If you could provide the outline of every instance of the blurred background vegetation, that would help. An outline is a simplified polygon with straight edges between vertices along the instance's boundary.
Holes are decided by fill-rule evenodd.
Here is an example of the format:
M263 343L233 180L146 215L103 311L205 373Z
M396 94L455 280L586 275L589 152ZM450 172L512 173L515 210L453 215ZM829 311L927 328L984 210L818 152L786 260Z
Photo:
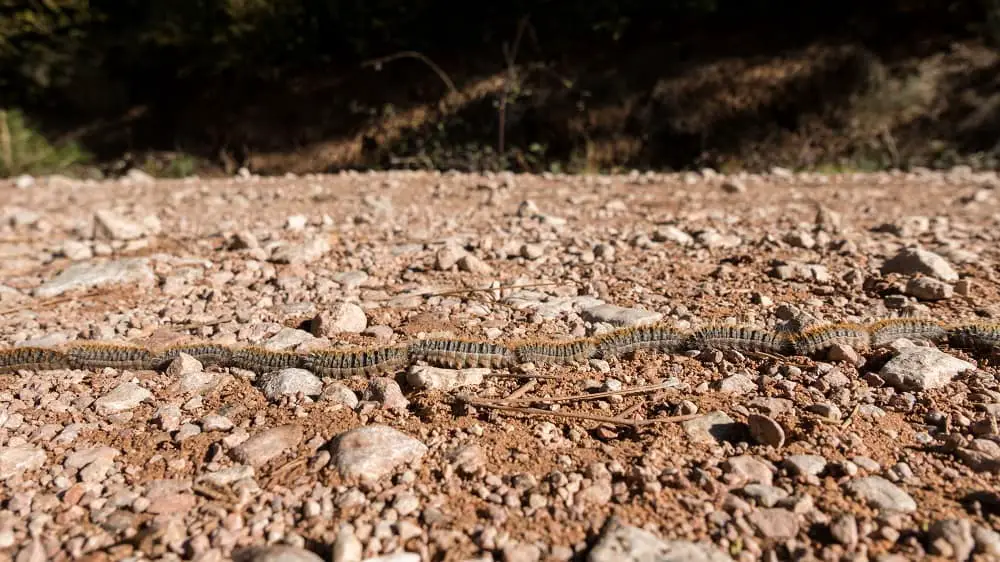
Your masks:
M244 167L259 173L319 172L350 168L512 169L519 171L605 171L626 168L752 170L778 166L827 170L956 165L996 167L1000 150L1000 0L853 0L802 2L798 0L507 0L500 2L345 0L0 0L0 175L52 173L116 175L136 166L156 175L231 174Z

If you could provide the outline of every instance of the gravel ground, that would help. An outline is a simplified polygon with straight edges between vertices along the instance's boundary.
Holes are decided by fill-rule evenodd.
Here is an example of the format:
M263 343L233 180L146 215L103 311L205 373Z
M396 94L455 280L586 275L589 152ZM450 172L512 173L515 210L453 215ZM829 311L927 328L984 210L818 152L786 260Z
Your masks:
M182 356L165 371L59 371L0 374L0 559L22 562L75 559L309 561L538 560L1000 560L1000 434L1000 383L989 356L897 340L873 354L839 346L825 362L705 350L676 356L649 354L563 367L452 371L418 366L392 377L330 381L296 368L265 375L211 368ZM437 335L506 339L580 336L661 319L686 327L735 320L770 328L913 314L953 322L996 319L1000 255L997 175L955 171L828 176L775 170L766 175L648 174L596 177L381 173L223 180L155 181L136 171L117 183L22 177L0 185L0 347L55 344L83 339L160 343L198 339L301 350L338 344L373 344ZM643 425L594 421L595 416L633 420L672 417L667 422Z

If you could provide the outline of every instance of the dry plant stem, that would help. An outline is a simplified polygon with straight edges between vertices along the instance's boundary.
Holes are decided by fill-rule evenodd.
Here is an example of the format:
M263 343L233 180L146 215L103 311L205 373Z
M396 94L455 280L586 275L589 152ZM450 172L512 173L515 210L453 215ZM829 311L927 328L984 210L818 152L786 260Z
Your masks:
M552 411L528 407L511 406L503 404L483 401L464 401L469 406L502 411L518 413L530 416L548 416L553 417L575 419L626 426L637 428L638 424L634 421L621 418L613 417L592 415L572 412Z
M844 421L841 427L845 428L849 427L852 423L855 416L858 412L860 408L860 403L853 408L851 412L848 416Z
M493 402L473 400L463 400L463 403L469 406L500 411L518 413L530 416L545 416L589 421L630 427L634 429L659 423L676 423L698 418L699 414L666 417L643 420L631 420L620 417L613 417L587 414L575 412L553 411L536 408L514 406Z
M530 380L534 379L543 380L564 380L567 378L556 375L552 375L532 373L489 373L485 377L494 378L528 379Z
M361 67L375 67L378 71L382 64L405 58L414 58L421 61L434 71L444 83L452 94L456 95L460 94L454 83L446 73L428 57L417 51L404 51L362 62Z
M663 383L614 391L546 398L527 398L516 400L516 401L508 399L503 402L506 404L511 405L515 403L544 403L546 404L579 401L584 401L595 400L613 396L624 396L636 394L642 394L664 389L673 388L677 386L676 382L671 381Z
M536 379L532 379L523 384L509 395L504 401L509 402L513 400L516 400L527 393L535 388L538 384Z

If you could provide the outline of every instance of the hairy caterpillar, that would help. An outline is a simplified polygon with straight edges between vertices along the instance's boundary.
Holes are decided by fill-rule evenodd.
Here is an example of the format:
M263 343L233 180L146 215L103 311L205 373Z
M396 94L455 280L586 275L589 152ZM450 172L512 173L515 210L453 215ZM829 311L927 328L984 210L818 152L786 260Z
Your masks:
M24 370L39 371L64 369L69 368L69 359L66 354L54 348L34 347L20 347L0 350L0 373L9 373Z
M697 349L730 349L740 351L765 352L776 354L788 354L791 349L791 342L784 332L774 332L743 325L717 325L704 327L692 333L689 340L689 347Z
M868 325L868 330L870 334L870 343L873 348L881 347L901 338L916 340L925 340L933 342L941 341L947 338L948 332L942 324L934 320L913 318L893 318L880 320Z
M233 351L228 347L222 345L206 343L194 343L192 344L183 344L169 347L156 354L155 361L158 369L165 368L182 353L189 355L198 360L204 366L230 366L232 359Z
M1000 324L994 323L977 322L968 324L950 327L947 331L948 344L954 348L963 349L992 349L1000 346Z
M504 345L496 343L461 339L429 339L415 341L409 345L409 353L414 359L421 360L440 367L455 368L487 367L492 368L509 366L515 363L517 358L511 349Z
M573 339L575 340L527 342L517 345L514 349L517 358L521 363L552 364L568 364L587 360L595 355L597 347L594 340L590 338Z
M297 353L284 351L274 351L255 346L248 346L233 351L231 358L231 366L260 374L287 368L294 368L303 366L305 356Z
M372 376L382 374L401 369L410 362L409 349L405 346L386 346L368 349L334 350L322 350L314 351L305 356L303 363L303 367L320 376L335 378L345 378L355 376Z
M76 342L54 347L20 347L0 349L0 372L111 368L137 370L163 370L182 353L193 356L207 366L234 367L261 373L292 367L309 369L321 376L336 377L379 374L403 369L416 361L424 361L438 366L454 368L477 367L501 368L527 362L542 364L569 364L595 358L616 358L641 348L673 354L690 348L769 352L778 355L816 355L836 344L849 345L859 350L886 345L899 337L937 342L946 340L953 347L990 351L1000 346L1000 323L975 322L947 327L936 321L925 319L895 318L877 321L867 326L855 324L827 324L796 332L772 331L750 326L730 325L707 326L689 333L665 324L622 328L595 337L552 341L538 340L509 345L487 341L442 338L415 341L400 345L341 350L337 349L315 350L310 352L274 351L254 346L229 346L204 342L176 345L161 349L107 342Z
M117 369L147 370L154 369L157 365L156 356L153 352L145 348L129 345L101 342L88 342L84 343L78 343L68 347L66 353L69 359L69 365L75 369L91 369L111 367Z
M835 345L847 345L859 350L863 350L869 347L871 337L866 327L861 325L849 323L839 323L812 327L792 335L791 341L794 352L799 355L810 356L823 352Z
M672 327L660 324L656 324L618 329L604 334L597 338L596 353L598 357L606 359L616 358L641 349L646 349L669 353L680 351L684 346L688 338L687 334Z

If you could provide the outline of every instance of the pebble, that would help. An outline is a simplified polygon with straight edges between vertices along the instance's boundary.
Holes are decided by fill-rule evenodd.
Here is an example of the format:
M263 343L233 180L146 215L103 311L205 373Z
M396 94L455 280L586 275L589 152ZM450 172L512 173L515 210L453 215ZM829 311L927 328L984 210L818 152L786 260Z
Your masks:
M308 332L294 328L288 327L283 327L275 334L266 340L263 346L267 349L277 351L293 349L305 343L313 341L317 338Z
M672 242L684 246L688 246L694 244L694 239L691 235L677 227L672 225L658 227L654 232L652 238L656 242Z
M319 400L329 402L333 404L339 404L353 410L358 406L359 400L354 391L342 383L338 382L333 382L326 386L320 395Z
M723 464L723 468L734 474L741 476L748 482L768 485L772 485L773 475L771 467L766 463L752 456L746 455L731 457Z
M278 264L301 265L308 264L317 261L331 249L330 245L326 238L322 237L317 237L303 243L297 244L286 244L276 247L271 255L270 261Z
M1000 532L981 525L975 525L972 532L976 545L976 552L983 554L988 559L1000 559Z
M831 523L829 528L831 535L836 541L850 549L854 547L858 542L859 538L859 531L857 521L854 515L850 514L845 514L838 517Z
M393 378L387 377L375 377L368 384L364 392L364 400L370 400L378 402L384 408L390 410L405 411L409 406L409 401L404 395L399 385Z
M130 220L110 210L100 210L95 213L94 218L95 229L94 231L95 239L102 240L117 240L124 241L133 240L141 238L146 234L143 225Z
M179 353L177 357L170 362L165 371L168 376L174 379L179 379L203 371L203 366L201 362L192 356L185 353Z
M337 534L333 544L332 551L331 562L361 562L363 554L363 545L352 530L345 526L340 529Z
M139 288L151 287L157 280L147 258L129 258L102 263L83 262L71 265L52 279L43 283L32 291L34 295L41 298L57 297L71 291L86 290L116 285L124 285Z
M355 303L344 302L332 306L330 310L320 312L311 322L311 332L318 337L327 337L342 333L361 333L367 328L368 322L367 317L363 309Z
M239 445L230 450L229 455L235 461L255 467L260 466L277 457L282 455L287 451L298 446L303 439L303 430L301 426L289 424L264 430L254 435Z
M203 371L202 370L189 372L181 376L177 382L177 390L184 394L189 394L198 395L207 394L222 389L231 379L228 375L220 373Z
M25 444L0 448L0 479L5 480L13 476L40 469L44 464L47 459L47 455L44 450Z
M436 253L435 260L436 269L443 271L447 271L458 264L459 260L466 256L467 252L463 249L454 245L448 244L442 248Z
M265 396L272 401L277 400L284 396L293 396L300 393L306 396L318 396L323 390L323 384L321 379L308 370L297 368L288 368L266 374L261 377L261 389Z
M928 277L916 277L910 279L905 286L903 292L907 295L912 296L920 300L930 301L950 299L954 296L955 290L953 286L940 280Z
M284 545L272 545L270 546L255 546L242 548L234 551L233 556L234 562L324 562L323 558L312 552L301 548Z
M487 368L476 368L455 370L425 366L413 365L407 373L407 382L416 390L433 390L450 391L469 386L477 386L482 384L485 377L489 375L491 371Z
M299 214L287 217L286 222L285 229L293 231L298 231L302 230L307 226L308 222L308 218L304 215Z
M79 261L88 260L93 257L93 252L89 244L74 240L68 240L62 244L60 251L63 256L72 261Z
M507 543L502 549L501 553L503 562L537 562L541 557L541 551L535 544L516 542Z
M14 180L14 185L19 189L28 189L36 184L36 180L33 176L26 174L22 174L17 176Z
M665 541L653 534L637 527L625 525L617 517L611 516L603 527L599 538L587 555L587 562L727 562L732 562L732 558L712 545L682 540Z
M839 343L836 343L827 350L827 359L830 361L839 361L846 362L853 365L859 365L863 359L860 353L851 346Z
M228 417L213 413L205 415L202 419L201 426L204 431L227 431L233 428L234 426L233 422Z
M130 382L126 382L121 384L108 393L94 401L94 408L97 413L101 415L109 415L123 412L131 410L152 397L152 393L138 384Z
M530 260L536 260L540 258L544 255L545 249L544 245L538 244L525 244L521 246L519 253L521 257Z
M931 553L955 560L969 560L976 546L976 542L973 536L972 525L968 519L947 519L934 522L928 530L928 540Z
M976 368L972 364L935 348L914 346L900 350L901 351L880 369L879 375L889 384L900 390L913 391L921 391L939 388L946 385L961 372Z
M799 532L799 521L796 514L784 508L765 508L753 512L749 515L748 520L762 537L769 540L786 540L794 538Z
M923 274L942 281L951 282L957 281L959 277L957 273L943 257L930 251L916 248L908 248L901 251L884 263L881 268L882 274L894 273L909 275Z
M363 562L421 562L420 554L409 552L398 552L396 553L370 558L366 558Z
M719 384L719 392L735 394L747 394L757 390L757 385L751 377L745 374L740 373L724 378Z
M749 431L754 440L760 444L776 448L780 448L784 445L785 439L785 432L779 423L773 419L767 416L759 414L751 414L748 418Z
M840 421L843 415L841 410L837 405L830 403L816 403L818 404L813 404L807 407L806 410L827 419L834 421Z
M350 290L357 289L363 286L370 278L369 274L364 271L356 270L354 271L346 271L338 273L333 276L333 280L340 284L345 290Z
M827 461L823 456L803 454L801 455L792 455L786 458L782 464L792 475L801 476L818 476L826 469Z
M662 320L663 314L642 309L621 307L609 304L603 304L581 310L581 316L585 321L604 323L619 327L637 326L653 324Z
M714 411L682 423L682 428L691 441L697 443L714 443L718 441L725 441L737 438L741 432L741 426L727 414L721 411Z
M49 559L41 540L35 539L30 541L21 548L13 562L44 562Z
M780 501L788 497L789 493L783 489L772 485L758 484L748 484L740 490L743 495L756 501L759 505L769 508L775 506Z
M959 459L972 470L976 472L1000 474L1000 457L983 451L970 448L959 448L956 452Z
M369 425L340 434L331 443L332 462L343 477L377 480L387 475L400 465L411 463L423 457L428 449L423 443L391 427L380 425Z
M484 275L491 273L493 269L490 265L474 255L470 254L466 254L458 260L458 266L460 270L475 274Z
M844 486L846 490L876 508L882 510L908 513L917 510L917 504L910 495L891 482L879 476L868 476L849 480Z
M737 178L728 178L723 181L720 187L724 192L732 194L745 193L747 190L745 183Z

